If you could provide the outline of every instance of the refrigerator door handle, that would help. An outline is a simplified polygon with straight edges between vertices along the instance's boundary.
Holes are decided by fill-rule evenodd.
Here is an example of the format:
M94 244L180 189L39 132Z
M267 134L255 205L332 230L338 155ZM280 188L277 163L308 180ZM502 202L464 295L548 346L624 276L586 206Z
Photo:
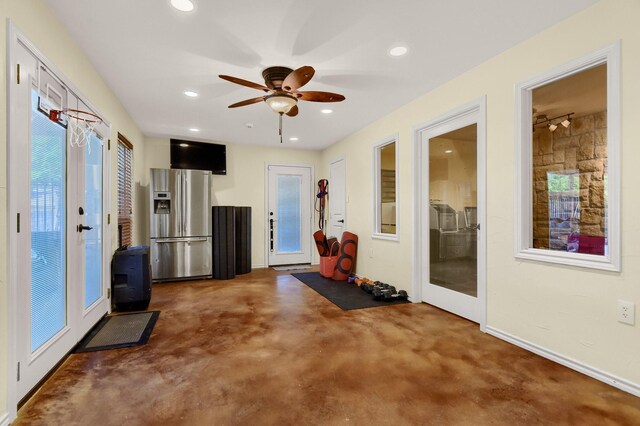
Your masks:
M187 185L186 181L187 177L187 173L182 170L182 195L181 199L182 203L181 210L182 208L182 235L185 236L186 234L186 214L187 200L186 202L187 194Z
M178 197L176 201L176 206L179 215L177 219L177 234L184 237L182 226L184 212L183 211L182 201L183 193L182 170L177 170L176 172L178 184L177 185Z
M168 243L189 242L205 242L207 241L207 237L190 237L186 238L179 238L159 239L155 239L156 243Z

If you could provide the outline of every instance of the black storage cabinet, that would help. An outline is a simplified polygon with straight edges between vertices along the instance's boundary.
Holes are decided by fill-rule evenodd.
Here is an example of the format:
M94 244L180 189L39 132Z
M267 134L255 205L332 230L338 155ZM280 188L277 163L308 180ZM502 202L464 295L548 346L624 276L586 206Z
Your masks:
M245 274L251 272L251 207L235 207L235 221L236 225L235 230L235 246L236 254L235 258L236 262L236 275Z
M235 210L234 206L214 206L212 209L212 217L213 225L212 229L213 257L213 279L222 280L231 279L235 277Z
M138 246L122 250L117 250L114 254L111 267L112 289L112 305L115 310L120 311L125 311L146 310L150 302L152 286L151 281L151 271L149 246Z
M237 275L251 272L251 207L219 206L213 206L212 210L213 232L213 278L220 280L233 279Z

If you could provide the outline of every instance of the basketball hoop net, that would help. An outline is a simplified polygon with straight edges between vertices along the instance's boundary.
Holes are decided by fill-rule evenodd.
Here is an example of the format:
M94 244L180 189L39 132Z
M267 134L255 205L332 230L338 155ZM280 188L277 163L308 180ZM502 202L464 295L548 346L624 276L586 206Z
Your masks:
M96 126L102 123L102 119L97 115L91 112L74 109L64 109L60 110L56 109L51 109L49 112L49 118L53 121L60 122L64 116L67 118L68 127L67 127L70 133L70 145L73 147L83 147L87 145Z

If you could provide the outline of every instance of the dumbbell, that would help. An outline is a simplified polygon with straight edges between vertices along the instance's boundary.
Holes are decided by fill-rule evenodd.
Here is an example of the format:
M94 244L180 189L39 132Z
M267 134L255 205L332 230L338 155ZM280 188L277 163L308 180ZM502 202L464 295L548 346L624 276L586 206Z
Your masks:
M370 292L370 287L372 287L372 285L368 283L364 282L360 285L361 290L362 290L368 293Z
M375 300L380 300L387 299L393 297L394 294L396 294L396 290L393 286L389 286L389 288L383 289L379 288L375 288L372 292L374 301Z
M363 284L368 283L372 283L373 281L365 277L366 278L361 278L357 277L359 278L355 278L355 283L359 286L361 287Z
M385 283L379 283L378 286L381 290L391 290L393 295L394 294L397 293L397 292L395 287L389 284Z
M407 300L408 298L408 294L405 290L401 290L396 293L398 294L389 294L388 292L383 295L385 301L390 301L395 299L398 300Z
M361 287L362 290L368 293L372 293L373 290L376 286L376 284L372 282L368 281L370 282L363 282L360 287Z

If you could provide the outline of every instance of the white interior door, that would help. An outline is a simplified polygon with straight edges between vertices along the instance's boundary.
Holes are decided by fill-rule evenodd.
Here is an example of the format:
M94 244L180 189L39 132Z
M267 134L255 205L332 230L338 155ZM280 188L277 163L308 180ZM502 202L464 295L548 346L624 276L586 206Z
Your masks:
M267 217L266 216L268 262L268 266L295 264L311 263L311 223L312 219L311 198L312 189L311 184L311 167L299 166L285 166L267 165L268 198Z
M26 46L18 43L15 49L15 61L20 64L20 78L10 83L10 185L11 215L17 218L11 250L15 255L10 276L15 278L15 338L16 382L16 399L20 400L67 354L84 335L110 309L106 293L108 278L104 232L106 197L103 187L108 168L105 164L105 146L96 135L84 148L69 147L70 132L64 126L51 120L43 110L46 106L79 105L76 96L55 76L40 61ZM98 130L108 137L108 127L104 126ZM89 230L77 228L81 224L93 229Z
M484 210L484 121L479 108L450 118L432 126L422 133L422 193L421 197L422 237L422 300L485 326L485 255L483 226Z
M329 170L329 226L326 235L335 237L340 241L346 226L346 175L345 160L341 159L331 163Z

